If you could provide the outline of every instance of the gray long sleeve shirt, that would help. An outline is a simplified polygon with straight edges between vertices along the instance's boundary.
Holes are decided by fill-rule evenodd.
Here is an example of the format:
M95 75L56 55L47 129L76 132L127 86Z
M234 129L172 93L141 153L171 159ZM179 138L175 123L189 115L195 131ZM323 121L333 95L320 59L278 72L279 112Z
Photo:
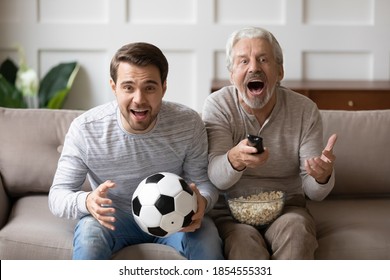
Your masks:
M82 190L82 185L88 175L92 188L96 188L106 180L110 180L117 184L115 188L109 190L108 197L113 200L113 207L117 207L131 214L131 200L133 192L144 178L156 172L171 172L183 177L189 183L194 182L208 202L206 212L212 208L218 197L218 191L210 182L207 175L207 153L208 147L206 129L198 113L182 105L164 101L155 126L152 130L144 134L129 134L123 127L120 120L120 113L117 103L114 101L90 110L81 115L73 121L66 136L63 150L49 195L49 207L55 216L77 219L89 214L86 208L86 197L88 193Z
M234 86L228 86L210 95L206 100L202 114L207 130L209 142L209 166L208 171L210 179L217 188L223 190L249 187L255 185L265 188L276 188L287 192L287 199L306 195L313 200L321 200L327 196L334 186L334 171L327 184L318 184L315 179L307 174L304 165L306 159L320 155L324 147L323 142L323 131L321 118L316 104L306 97L285 88L281 87L276 90L277 102L271 114L261 128L254 115L249 114L239 105L238 94ZM268 148L270 155L265 165L240 171L233 169L227 157L227 152L245 138L248 134L260 135L263 139L264 146Z

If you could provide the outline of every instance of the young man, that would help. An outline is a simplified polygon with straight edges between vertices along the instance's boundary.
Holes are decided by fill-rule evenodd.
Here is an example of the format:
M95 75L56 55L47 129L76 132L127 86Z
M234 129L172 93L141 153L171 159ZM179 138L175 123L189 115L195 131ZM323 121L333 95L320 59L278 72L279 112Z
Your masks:
M73 259L109 259L113 253L129 245L150 242L170 245L188 259L223 259L220 238L213 222L205 213L212 208L218 198L218 191L210 182L207 176L207 134L203 123L198 113L182 105L162 100L167 88L168 62L160 49L153 45L145 43L133 43L121 47L112 59L110 67L110 84L116 100L89 110L74 120L67 134L53 183L49 195L49 206L54 215L74 219L80 219L75 229ZM186 180L197 194L198 210L192 217L192 223L181 231L164 238L153 237L145 233L137 226L132 215L131 206L132 194L142 180L153 173L165 171L177 174ZM83 191L81 186L88 175L93 190L89 192Z
M248 225L234 222L224 204L213 213L219 231L224 243L225 258L232 259L312 259L317 245L315 226L313 219L305 206L305 196L315 200L321 200L328 195L334 184L333 166L335 159L332 150L336 140L336 135L332 136L324 150L321 118L316 105L306 97L280 86L280 82L284 76L282 51L275 37L269 31L259 28L245 28L233 33L227 43L227 64L232 85L213 93L207 98L202 115L207 129L209 141L209 177L216 187L222 190L234 190L254 186L282 190L288 194L283 214L271 224L261 230ZM257 149L248 144L247 134L261 136L266 147L264 153L256 154Z

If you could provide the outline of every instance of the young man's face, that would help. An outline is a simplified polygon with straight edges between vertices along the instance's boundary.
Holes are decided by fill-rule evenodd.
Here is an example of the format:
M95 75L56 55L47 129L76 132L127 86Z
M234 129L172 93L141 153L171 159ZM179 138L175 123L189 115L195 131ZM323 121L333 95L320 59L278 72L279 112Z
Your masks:
M271 44L266 39L252 38L243 38L236 43L233 48L233 61L231 73L230 75L231 81L236 87L239 93L240 99L244 101L246 105L252 109L261 109L268 104L272 97L277 83L282 80L284 74L282 65L277 64Z
M123 62L120 62L117 73L117 81L110 80L111 87L116 97L121 113L121 120L124 127L129 133L139 134L148 132L153 128L156 122L157 116L161 108L162 100L166 90L166 82L162 84L159 70L156 66L152 65L142 67Z

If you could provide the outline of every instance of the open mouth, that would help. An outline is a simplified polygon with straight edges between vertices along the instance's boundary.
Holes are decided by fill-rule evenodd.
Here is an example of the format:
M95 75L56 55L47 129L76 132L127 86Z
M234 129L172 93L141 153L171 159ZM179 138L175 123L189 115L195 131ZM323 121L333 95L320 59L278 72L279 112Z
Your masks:
M130 110L132 114L137 118L135 119L143 119L147 116L148 110L142 110L136 109L138 110L131 109L133 110Z
M264 82L260 81L252 81L247 84L248 91L249 90L252 94L260 94L265 85Z

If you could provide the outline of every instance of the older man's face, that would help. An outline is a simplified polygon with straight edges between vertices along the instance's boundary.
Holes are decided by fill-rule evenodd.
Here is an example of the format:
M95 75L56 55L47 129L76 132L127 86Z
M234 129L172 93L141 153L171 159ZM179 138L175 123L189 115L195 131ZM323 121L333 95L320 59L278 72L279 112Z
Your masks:
M230 77L232 82L236 87L239 93L240 97L245 103L249 107L253 109L262 109L271 99L274 93L277 83L281 81L284 74L282 65L279 65L276 61L272 47L272 46L267 40L256 38L253 39L245 38L238 41L234 46L232 51L233 55L233 63Z

